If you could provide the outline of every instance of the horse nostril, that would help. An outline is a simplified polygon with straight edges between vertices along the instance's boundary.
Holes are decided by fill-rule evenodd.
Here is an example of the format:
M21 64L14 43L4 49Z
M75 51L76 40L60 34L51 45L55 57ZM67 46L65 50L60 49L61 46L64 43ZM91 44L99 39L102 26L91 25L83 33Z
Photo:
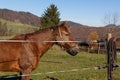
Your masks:
M78 51L74 50L67 50L68 53L73 56L77 55Z
M78 55L77 54L78 52L77 51L73 51L73 55L72 56Z

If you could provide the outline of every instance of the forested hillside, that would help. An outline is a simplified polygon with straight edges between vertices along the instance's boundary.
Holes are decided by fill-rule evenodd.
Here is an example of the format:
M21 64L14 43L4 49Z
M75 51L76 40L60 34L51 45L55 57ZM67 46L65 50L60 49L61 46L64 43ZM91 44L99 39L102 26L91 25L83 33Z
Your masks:
M0 18L14 22L25 24L36 26L40 26L40 17L37 16L29 12L25 12L21 11L17 12L19 11L15 11L6 9L0 9Z

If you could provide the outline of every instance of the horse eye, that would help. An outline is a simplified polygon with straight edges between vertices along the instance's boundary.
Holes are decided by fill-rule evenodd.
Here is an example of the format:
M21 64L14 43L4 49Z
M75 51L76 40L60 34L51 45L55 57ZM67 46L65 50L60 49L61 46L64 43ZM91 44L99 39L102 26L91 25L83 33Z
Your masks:
M64 34L67 36L69 36L69 34Z

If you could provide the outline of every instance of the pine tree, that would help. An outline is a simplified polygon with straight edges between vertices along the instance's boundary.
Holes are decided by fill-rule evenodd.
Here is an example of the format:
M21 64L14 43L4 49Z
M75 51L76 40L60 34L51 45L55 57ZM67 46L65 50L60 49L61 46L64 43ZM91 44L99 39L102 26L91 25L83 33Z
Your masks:
M41 27L42 29L47 27L56 26L58 23L59 25L60 17L59 19L60 14L57 7L53 4L51 4L49 8L47 8L41 18Z

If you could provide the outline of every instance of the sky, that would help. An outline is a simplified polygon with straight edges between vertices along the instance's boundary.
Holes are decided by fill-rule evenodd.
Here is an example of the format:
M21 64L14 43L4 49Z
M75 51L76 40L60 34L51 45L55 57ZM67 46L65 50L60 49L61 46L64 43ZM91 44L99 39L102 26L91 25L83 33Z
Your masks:
M44 12L46 8L47 9L50 5L51 4L55 4L58 8L59 13L60 11L60 15L61 21L66 21L64 20L76 22L84 25L95 26L101 26L105 25L103 21L103 20L105 16L105 15L110 13L111 14L115 13L120 14L120 0L1 0L0 3L0 8L3 9L8 9L16 11L19 11L30 12L40 17ZM120 23L119 21L118 24Z

